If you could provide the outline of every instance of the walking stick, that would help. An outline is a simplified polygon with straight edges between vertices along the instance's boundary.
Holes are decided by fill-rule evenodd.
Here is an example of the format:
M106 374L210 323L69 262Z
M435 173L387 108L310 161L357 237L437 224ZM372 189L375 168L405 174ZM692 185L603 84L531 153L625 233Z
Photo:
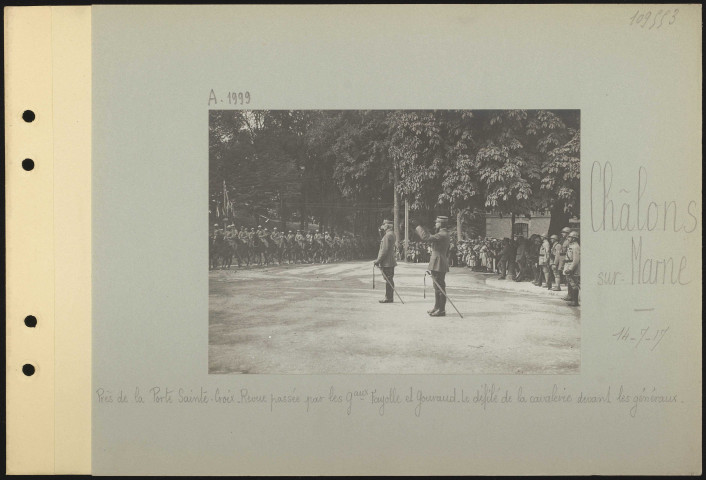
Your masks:
M387 277L382 269L383 268L378 267L380 270L382 275L385 280L390 286L399 299L402 304L404 304L404 302L396 290Z
M375 289L375 265L373 265L372 277L373 281L373 289Z
M464 318L460 311L458 310L452 301L448 296L445 291L441 288L436 280L431 273L432 272L427 271L427 274L431 275L432 280L439 290L443 293L446 298L457 312L461 318Z

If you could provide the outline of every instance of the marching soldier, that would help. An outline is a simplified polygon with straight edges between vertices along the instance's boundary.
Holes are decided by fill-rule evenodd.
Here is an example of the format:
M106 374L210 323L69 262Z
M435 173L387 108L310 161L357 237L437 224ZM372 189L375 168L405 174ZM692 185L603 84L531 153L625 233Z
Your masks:
M447 257L450 243L449 235L446 226L449 218L445 216L438 216L435 223L436 234L430 235L421 225L417 226L416 230L422 241L431 243L432 252L428 267L435 282L435 304L433 309L428 312L430 316L437 317L441 317L445 316L446 295L441 291L446 291L445 276L449 269Z
M373 265L380 267L384 275L387 277L385 299L378 301L381 303L393 303L394 299L394 269L396 265L395 252L395 248L396 238L393 231L393 223L386 219L381 227L385 233L381 240L378 256Z
M554 281L553 288L552 286L551 290L556 291L561 291L560 286L560 277L561 273L560 268L562 253L562 245L558 235L555 234L550 237L551 245L551 252L550 263Z
M243 226L242 225L238 234L238 238L243 241L246 241L248 237L248 233L245 227Z
M569 305L574 306L579 306L580 278L580 253L579 234L575 231L571 231L568 236L570 243L567 252L564 268L564 274L568 276L569 284Z

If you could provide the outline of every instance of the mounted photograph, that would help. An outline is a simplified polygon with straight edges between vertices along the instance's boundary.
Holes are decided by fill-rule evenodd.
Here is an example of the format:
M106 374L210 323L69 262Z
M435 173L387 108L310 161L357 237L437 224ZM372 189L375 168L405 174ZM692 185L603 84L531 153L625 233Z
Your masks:
M209 176L208 221L209 265L203 269L209 280L208 373L223 374L580 374L581 319L580 244L580 110L209 110Z

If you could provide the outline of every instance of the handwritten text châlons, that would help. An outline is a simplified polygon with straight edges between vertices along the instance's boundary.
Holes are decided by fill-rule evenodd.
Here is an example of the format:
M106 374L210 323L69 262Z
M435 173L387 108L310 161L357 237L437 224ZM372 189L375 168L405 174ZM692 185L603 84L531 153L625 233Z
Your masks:
M680 286L689 284L691 280L688 274L688 260L686 255L667 255L663 257L652 255L648 252L643 241L643 234L649 236L649 232L661 232L687 235L697 231L699 219L697 200L691 200L679 202L675 200L656 200L648 197L648 176L646 168L642 166L638 168L635 185L628 188L617 188L613 182L613 168L611 162L594 162L591 169L590 184L590 224L592 232L640 232L640 235L633 236L631 242L631 266L630 283L634 285L659 284ZM620 272L602 272L599 276L599 284L613 284L622 277ZM674 253L675 241L670 246L670 253Z

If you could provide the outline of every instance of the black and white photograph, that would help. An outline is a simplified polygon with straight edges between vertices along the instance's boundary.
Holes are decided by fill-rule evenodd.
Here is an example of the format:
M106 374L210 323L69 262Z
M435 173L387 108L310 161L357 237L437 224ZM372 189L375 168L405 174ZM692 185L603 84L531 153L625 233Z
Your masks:
M213 110L209 111L209 374L578 374L580 370L580 111L574 110Z

